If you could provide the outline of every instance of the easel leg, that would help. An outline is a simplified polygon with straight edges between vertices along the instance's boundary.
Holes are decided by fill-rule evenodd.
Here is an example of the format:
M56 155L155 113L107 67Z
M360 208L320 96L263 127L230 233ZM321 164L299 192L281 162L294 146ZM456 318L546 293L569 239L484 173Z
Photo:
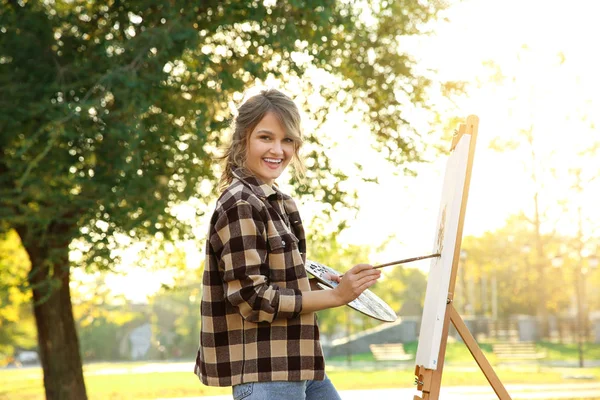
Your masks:
M439 399L448 333L450 321L454 326L495 392L499 400L512 400L502 383L491 366L459 314L451 303L449 303L446 310L438 360L438 368L435 370L426 369L421 366L417 366L415 372L417 383L417 389L423 392L422 397L414 396L413 400L437 400Z
M500 400L511 400L511 398L507 391L483 353L479 347L475 339L470 332L462 319L451 303L447 308L447 313L450 317L450 319L477 363Z

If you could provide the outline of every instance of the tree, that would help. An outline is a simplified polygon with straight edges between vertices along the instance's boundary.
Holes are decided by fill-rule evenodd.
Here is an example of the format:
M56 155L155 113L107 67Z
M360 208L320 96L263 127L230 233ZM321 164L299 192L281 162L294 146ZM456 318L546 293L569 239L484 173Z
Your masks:
M119 261L113 251L122 238L172 241L189 237L190 227L177 218L172 207L198 193L203 182L214 186L216 171L210 158L221 144L228 122L230 101L239 100L245 87L270 76L284 80L302 76L312 67L339 78L339 86L319 89L325 100L362 111L388 158L396 162L418 161L422 143L402 108L410 103L426 107L426 91L431 79L413 72L414 59L398 50L404 38L418 34L442 5L435 2L366 2L307 1L290 2L147 0L133 2L57 1L52 2L3 0L0 15L0 227L17 231L32 264L27 277L32 296L47 399L87 399L70 294L71 268L107 269ZM318 161L305 184L294 183L300 194L314 193L317 200L332 203L343 201L343 192L335 188L343 175L327 182L327 158L316 149L308 155ZM84 258L74 266L69 261L69 248L75 243L85 244ZM316 121L324 120L328 106L313 114ZM308 137L308 142L319 143L317 134Z
M172 288L162 288L151 300L153 315L153 333L164 348L166 354L170 359L195 354L198 348L200 330L198 313L200 308L201 294L201 277L203 268L193 271L188 271L187 276L178 278Z
M85 362L96 361L106 361L122 359L121 347L128 325L139 325L147 320L148 316L143 307L131 303L122 295L115 295L105 281L107 273L98 271L85 277L89 282L77 282L73 281L71 285L73 312L80 344L80 351Z
M527 152L528 160L523 160L525 172L529 174L531 183L531 201L533 208L529 216L525 211L521 211L521 218L529 222L535 234L531 241L535 255L533 265L534 276L529 272L528 280L533 279L539 283L537 290L532 292L538 297L534 300L537 309L530 314L536 314L541 318L542 326L542 335L547 337L548 331L548 286L546 282L550 265L545 262L548 257L545 241L543 239L543 225L549 225L548 210L543 208L544 187L547 182L544 178L547 173L540 162L540 154L538 141L539 133L537 136L532 125L526 129L520 129L516 140L521 141ZM502 143L498 139L493 145L496 151L506 151L517 146L516 142Z
M523 45L516 56L517 61L505 69L498 65L491 64L496 70L495 78L501 93L499 97L507 95L506 107L508 120L513 121L508 132L493 140L491 147L498 152L511 153L522 161L525 174L528 178L528 189L521 191L529 196L529 206L522 209L521 218L529 222L535 234L530 244L536 257L533 265L539 287L536 293L537 314L542 321L542 335L547 335L549 327L548 317L554 306L549 302L553 293L548 291L554 282L545 282L551 279L552 271L548 259L566 251L553 252L547 246L550 241L577 235L578 218L577 211L583 203L589 205L588 212L596 209L593 199L577 187L582 183L577 174L583 170L586 180L598 176L599 171L592 161L599 146L595 133L598 122L594 112L596 108L593 96L587 88L594 87L586 76L580 76L571 69L579 61L571 61L561 50L551 55L552 63L548 63L548 50ZM551 75L558 84L547 86L547 77L537 73L541 65L552 70ZM547 113L549 108L566 97L572 99L560 107L556 113ZM567 129L571 133L567 139L563 134ZM591 232L598 227L585 227Z
M460 266L456 292L457 296L455 300L459 309L470 303L473 313L503 319L515 314L523 314L536 315L539 299L537 293L542 290L549 295L543 301L548 312L557 316L568 304L571 291L569 287L565 290L565 282L571 282L570 274L561 269L553 269L551 254L556 254L568 238L551 234L543 234L540 239L544 244L546 258L540 260L533 246L537 236L535 229L519 215L513 215L506 222L505 226L497 230L484 233L480 237L468 236L464 238L462 247L466 254L464 261ZM541 281L535 268L541 262L552 278Z
M372 290L378 295L395 310L397 314L404 316L421 316L423 309L424 295L427 285L427 277L422 271L414 267L396 266L389 270L384 272L384 277L381 282L376 285Z
M28 265L27 255L21 244L16 232L10 231L4 234L0 234L0 365L9 360L17 349L31 349L35 347L35 328L30 301L30 295L25 284Z

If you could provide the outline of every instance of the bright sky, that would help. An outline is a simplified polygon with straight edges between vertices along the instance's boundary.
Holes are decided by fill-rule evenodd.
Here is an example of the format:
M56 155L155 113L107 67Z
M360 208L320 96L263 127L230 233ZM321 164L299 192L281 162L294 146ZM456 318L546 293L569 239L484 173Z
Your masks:
M502 226L507 216L522 209L530 210L532 206L532 183L524 168L528 160L528 149L522 149L500 155L489 148L490 141L497 137L508 139L515 136L519 129L533 127L543 167L555 166L560 172L579 164L576 152L588 146L595 135L589 124L596 117L592 111L598 108L600 62L591 50L592 39L600 36L600 28L593 17L600 9L600 2L583 0L571 2L524 0L515 1L471 0L452 7L446 14L450 22L440 24L434 37L425 39L419 45L421 63L438 69L444 78L469 81L473 85L459 105L466 115L475 114L480 117L479 134L464 231L465 235L476 235ZM432 245L446 160L440 160L433 165L425 165L415 180L391 176L389 169L380 168L382 185L361 193L361 211L345 238L350 242L366 242L376 245L393 233L399 240L375 261L380 262L430 253ZM515 76L515 82L508 81L500 87L485 82L491 71L482 65L491 59L509 77ZM558 182L552 194L552 187L543 188L551 203L564 196L564 182ZM587 195L588 211L594 199ZM428 269L429 261L422 261L420 267ZM396 209L390 216L390 204ZM477 80L484 83L477 89ZM572 218L566 224L574 226ZM565 59L561 66L561 53Z
M531 0L471 0L458 3L446 12L448 21L438 25L434 36L421 40L417 48L420 65L438 69L444 79L469 81L472 86L458 104L464 115L475 114L480 117L479 135L465 223L465 235L478 234L501 227L508 215L532 206L531 181L525 173L524 164L528 161L526 149L509 153L499 154L487 148L494 138L514 138L518 130L533 127L539 146L540 157L544 163L558 167L560 173L579 162L575 155L577 150L587 147L596 133L590 126L598 121L592 110L599 110L600 77L600 62L595 55L595 38L600 37L600 26L596 20L600 6L600 2L592 0L575 0L570 2ZM397 238L388 249L370 262L384 262L406 257L428 254L432 248L446 159L442 158L437 163L421 166L417 179L395 176L388 165L372 153L368 159L368 174L378 174L381 185L365 185L360 188L360 212L342 239L349 243L378 245L392 234ZM156 274L131 269L127 276L106 280L117 291L127 291L130 298L140 300L145 297L144 290L133 290L136 286L153 292L160 284ZM332 157L340 157L339 163L353 162L365 152L369 131L354 132L353 138L342 142ZM493 71L483 63L490 60L500 67L504 75L514 78L499 86L487 83ZM189 265L197 264L202 256L202 249L195 249L188 254ZM560 182L546 190L555 190L547 198L554 203L563 189ZM311 205L303 205L304 220L310 218ZM429 263L424 261L415 265L427 270ZM583 200L591 205L592 197Z

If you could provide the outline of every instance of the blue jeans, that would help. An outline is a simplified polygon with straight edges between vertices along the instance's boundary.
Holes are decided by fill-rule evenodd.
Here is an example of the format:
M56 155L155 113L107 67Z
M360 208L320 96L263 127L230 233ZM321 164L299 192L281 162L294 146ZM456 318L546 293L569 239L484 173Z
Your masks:
M342 400L327 375L323 381L308 380L302 381L291 381L255 382L245 383L233 386L233 399L236 400Z

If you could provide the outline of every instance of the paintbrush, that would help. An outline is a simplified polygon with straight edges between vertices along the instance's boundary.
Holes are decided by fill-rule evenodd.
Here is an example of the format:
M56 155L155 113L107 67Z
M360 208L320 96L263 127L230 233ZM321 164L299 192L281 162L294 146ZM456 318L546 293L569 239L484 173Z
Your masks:
M411 262L435 257L439 257L442 255L439 253L434 253L436 254L425 255L427 256L414 257L395 261L382 264L374 266L373 269L384 268L382 267L397 265Z
M440 257L442 255L439 253L430 254L430 255L415 257L409 258L395 261L382 264L374 266L373 268L375 269L402 264L420 260L436 257ZM343 274L338 277L342 278Z

